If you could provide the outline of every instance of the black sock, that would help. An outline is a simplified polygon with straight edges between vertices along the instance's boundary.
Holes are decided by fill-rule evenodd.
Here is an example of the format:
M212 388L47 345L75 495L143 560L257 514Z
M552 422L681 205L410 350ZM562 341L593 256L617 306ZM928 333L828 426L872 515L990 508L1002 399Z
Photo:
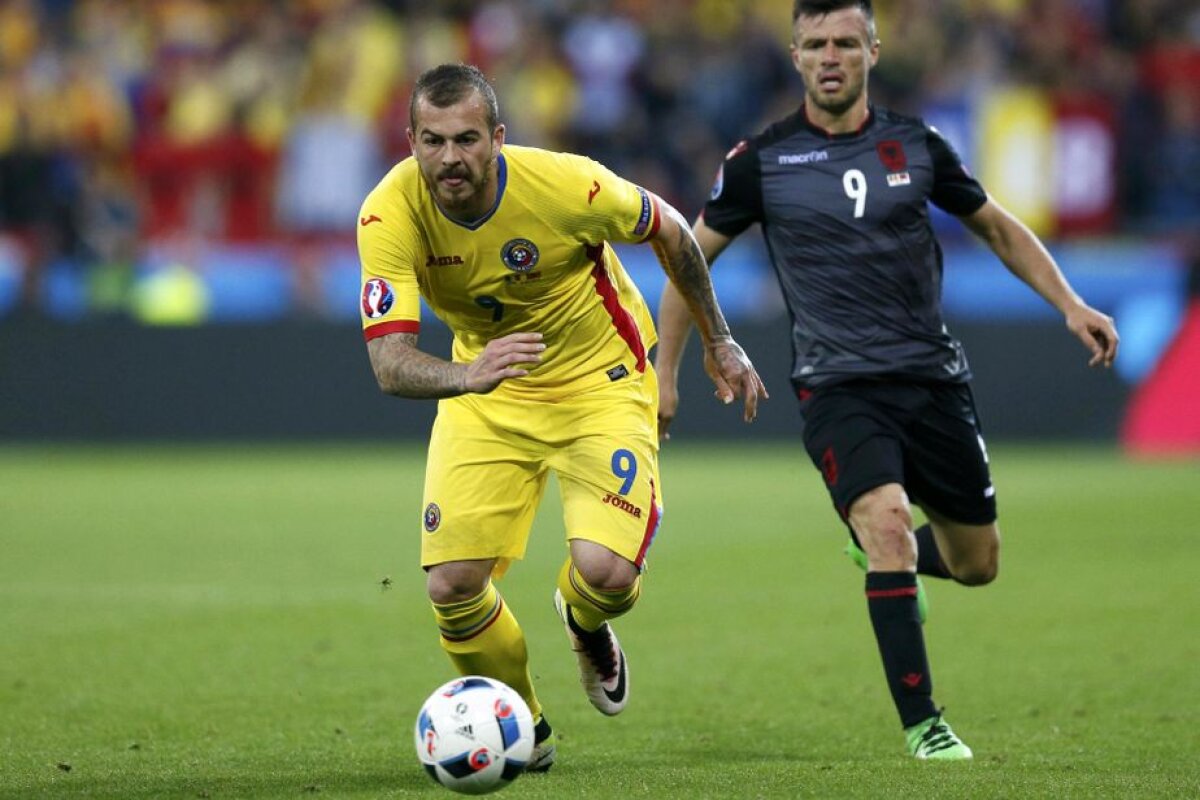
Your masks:
M914 531L917 545L917 573L924 575L946 579L953 577L943 562L930 524L926 523Z
M869 613L882 659L888 686L904 727L910 727L936 714L937 710L932 700L932 683L922 629L918 616L916 596L916 575L906 572L868 572L866 578L866 591Z

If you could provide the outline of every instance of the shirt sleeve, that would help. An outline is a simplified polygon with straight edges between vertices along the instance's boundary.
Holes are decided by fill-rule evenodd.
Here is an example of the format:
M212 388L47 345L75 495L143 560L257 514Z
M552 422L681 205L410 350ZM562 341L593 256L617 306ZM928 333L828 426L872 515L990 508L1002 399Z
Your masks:
M762 221L763 211L761 184L761 167L756 146L748 141L742 141L729 152L719 168L707 202L702 213L705 224L720 234L732 238L737 236L754 223Z
M927 146L932 158L934 173L934 185L930 197L932 203L946 212L959 216L967 216L981 208L987 200L986 192L978 181L973 177L949 142L934 128L926 127Z
M582 157L578 164L583 179L573 199L578 205L580 216L578 229L582 239L593 246L605 241L623 243L641 243L652 237L660 227L661 213L659 201L654 194L620 177L599 163Z
M416 227L403 209L380 198L377 191L368 196L360 211L357 227L357 239L361 271L360 313L364 337L367 341L391 333L418 333L420 325L420 297L416 269Z

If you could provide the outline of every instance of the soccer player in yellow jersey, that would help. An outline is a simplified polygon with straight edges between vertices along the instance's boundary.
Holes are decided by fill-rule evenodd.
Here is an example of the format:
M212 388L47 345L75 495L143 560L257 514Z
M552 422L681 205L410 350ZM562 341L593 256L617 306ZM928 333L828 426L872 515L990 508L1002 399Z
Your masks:
M624 709L630 687L625 656L608 621L628 611L638 599L645 558L661 519L662 496L657 463L657 382L647 354L657 340L651 315L609 243L649 242L685 300L706 345L706 367L723 402L742 398L744 419L751 422L765 390L753 366L732 338L714 295L705 261L685 220L663 201L585 157L505 144L494 91L476 67L444 64L421 75L412 92L408 137L414 156L395 166L365 200L357 224L363 282L360 311L371 364L382 391L406 398L440 398L427 456L421 557L442 645L460 673L489 675L514 687L529 704L536 723L536 746L527 770L546 770L555 758L555 739L533 688L522 629L492 582L523 554L532 520L550 470L555 470L561 490L569 554L558 576L555 603L578 661L583 686L593 706L610 716ZM455 334L450 362L417 349L421 296Z

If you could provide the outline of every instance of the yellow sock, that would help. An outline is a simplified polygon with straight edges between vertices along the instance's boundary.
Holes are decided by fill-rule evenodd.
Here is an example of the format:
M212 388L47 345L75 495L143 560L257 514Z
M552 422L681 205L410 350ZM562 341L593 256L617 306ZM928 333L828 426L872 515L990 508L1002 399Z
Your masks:
M641 575L628 587L615 591L603 591L587 585L569 557L560 571L558 579L558 587L564 599L571 608L573 619L585 630L596 630L608 620L615 618L627 612L637 601L640 594Z
M526 643L520 625L490 580L484 592L470 600L448 604L432 604L441 635L441 645L461 675L481 675L497 679L512 687L527 703L536 722L542 715L542 708L534 692L529 671Z

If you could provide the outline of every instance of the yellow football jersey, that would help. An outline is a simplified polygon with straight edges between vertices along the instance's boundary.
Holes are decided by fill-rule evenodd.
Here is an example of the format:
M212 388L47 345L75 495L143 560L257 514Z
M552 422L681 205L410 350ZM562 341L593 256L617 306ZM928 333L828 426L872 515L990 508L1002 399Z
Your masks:
M413 157L398 163L368 196L361 208L357 231L362 273L361 314L366 340L392 332L418 332L420 312L419 294L454 333L452 360L466 363L476 358L488 341L515 332L541 332L546 346L542 359L525 378L505 380L496 391L539 399L565 397L646 369L648 352L657 340L652 318L642 296L619 261L609 242L642 242L655 233L661 217L656 197L585 157L505 144L498 158L498 190L495 204L483 217L467 225L450 219L438 207Z

